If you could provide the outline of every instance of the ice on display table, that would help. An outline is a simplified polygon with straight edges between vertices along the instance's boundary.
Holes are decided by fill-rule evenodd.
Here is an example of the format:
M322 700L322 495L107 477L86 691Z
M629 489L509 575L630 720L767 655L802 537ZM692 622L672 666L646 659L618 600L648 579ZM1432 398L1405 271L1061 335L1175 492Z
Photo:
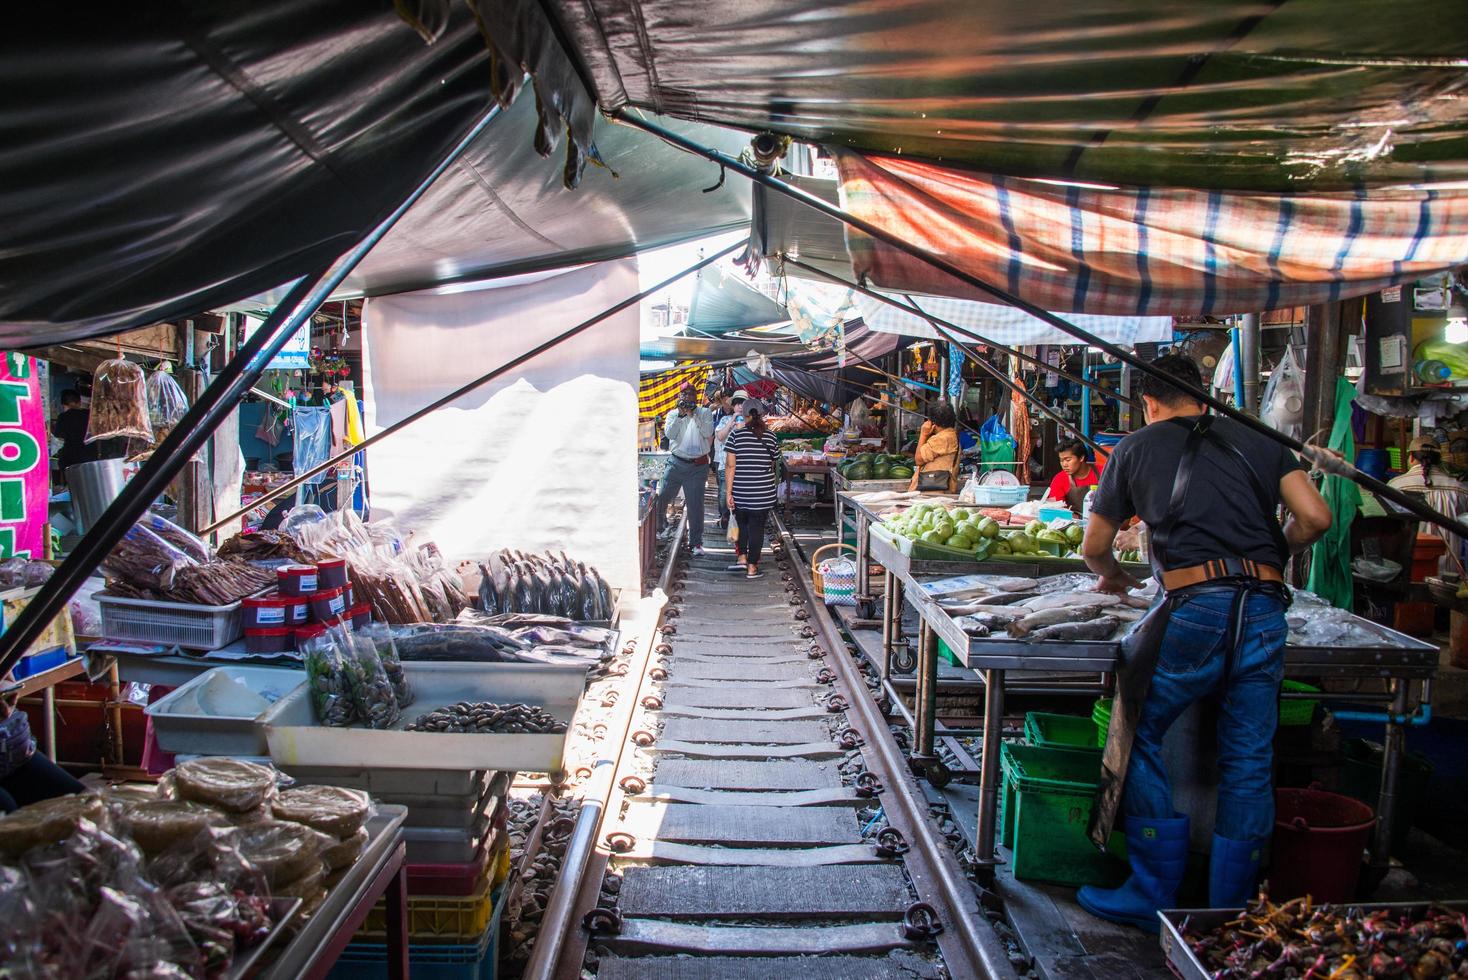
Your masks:
M1369 647L1374 648L1403 646L1404 636L1343 609L1332 606L1316 594L1297 588L1293 593L1294 601L1286 613L1286 620L1289 628L1288 645L1298 647Z

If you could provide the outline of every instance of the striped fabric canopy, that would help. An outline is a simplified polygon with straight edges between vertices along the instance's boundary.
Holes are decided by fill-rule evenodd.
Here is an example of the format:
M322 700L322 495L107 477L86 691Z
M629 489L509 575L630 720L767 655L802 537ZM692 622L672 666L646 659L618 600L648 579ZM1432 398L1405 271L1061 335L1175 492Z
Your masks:
M690 366L641 377L639 389L639 423L662 418L675 407L678 394L684 386L691 385L700 392L706 383L710 370L708 366Z
M1344 299L1441 272L1468 261L1468 185L1399 186L1352 193L1275 194L1159 188L1123 188L1011 178L962 171L906 157L866 156L838 149L842 204L847 210L1047 310L1121 316L1219 314L1261 311ZM920 260L849 228L847 236L854 271L884 289L993 301L993 297L958 282Z

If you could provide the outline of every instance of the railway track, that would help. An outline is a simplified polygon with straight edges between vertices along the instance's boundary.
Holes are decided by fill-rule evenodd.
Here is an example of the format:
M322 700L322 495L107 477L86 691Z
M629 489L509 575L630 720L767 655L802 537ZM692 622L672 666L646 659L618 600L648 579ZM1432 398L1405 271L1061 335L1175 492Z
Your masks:
M974 891L939 835L827 610L811 601L809 578L791 557L795 544L783 530L760 580L727 572L733 551L711 525L705 557L682 555L664 577L668 600L660 627L629 665L625 744L601 766L584 800L568 857L525 977L671 978L682 980L765 977L886 978L1013 976L1005 950L984 919Z

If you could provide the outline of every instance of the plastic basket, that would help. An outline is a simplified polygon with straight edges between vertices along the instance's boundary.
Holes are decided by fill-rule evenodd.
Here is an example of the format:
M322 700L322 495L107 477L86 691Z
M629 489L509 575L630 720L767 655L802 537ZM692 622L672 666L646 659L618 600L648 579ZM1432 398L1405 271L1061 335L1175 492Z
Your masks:
M416 943L474 943L481 937L494 915L500 892L490 873L485 875L474 894L466 896L408 896L409 937ZM379 940L386 936L386 900L378 901L357 933L356 939Z
M1100 770L1099 755L1096 751L1004 744L1000 760L1013 791L1006 803L1005 822L1012 822L1011 840L1013 873L1017 879L1048 881L1066 885L1113 884L1124 878L1125 867L1117 860L1093 847L1086 833Z
M101 614L103 636L109 639L202 650L217 650L237 639L243 634L243 616L240 601L223 606L206 606L98 595L97 599Z
M1096 723L1092 717L1030 711L1025 715L1024 732L1026 740L1030 745L1054 747L1089 748L1095 747L1097 742Z
M409 943L410 972L414 980L495 980L497 969L499 925L504 905L502 889L496 896L494 911L483 934L470 943L437 944ZM354 942L346 946L328 977L332 980L376 980L388 976L386 943Z
M1095 746L1104 748L1109 730L1113 702L1111 698L1103 698L1098 700L1093 704L1092 719L1095 726Z
M1312 699L1308 700L1286 699L1282 698L1279 703L1278 716L1278 725L1282 727L1295 727L1308 726L1313 718L1319 700ZM1298 693L1321 693L1319 688L1299 681L1284 680L1281 688L1283 692Z
M851 576L841 576L841 583L833 582L832 596L826 596L826 576L822 570L826 563L821 561L822 554L834 550L839 554L844 550L849 550L854 556L857 552L855 545L839 543L825 545L815 550L811 559L811 571L814 591L818 597L829 603L854 605L855 581L854 571Z
M1028 498L1029 490L1028 485L1008 486L977 485L972 488L975 504L981 506L1012 506L1023 502Z

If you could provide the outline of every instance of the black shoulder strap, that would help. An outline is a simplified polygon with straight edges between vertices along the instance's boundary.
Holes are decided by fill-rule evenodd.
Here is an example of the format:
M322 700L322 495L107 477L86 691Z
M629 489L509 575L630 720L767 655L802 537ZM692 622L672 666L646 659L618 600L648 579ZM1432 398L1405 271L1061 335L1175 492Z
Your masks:
M1162 573L1165 569L1165 557L1168 538L1182 511L1197 454L1203 439L1212 424L1212 416L1202 415L1191 425L1180 417L1168 420L1189 428L1188 435L1179 463L1167 511L1159 524L1150 528L1150 552L1151 562L1160 582Z
M1223 449L1241 465L1254 491L1262 513L1270 530L1274 545L1280 557L1280 568L1283 569L1289 558L1290 551L1276 515L1276 506L1264 482L1249 459L1240 449L1218 432L1211 431L1206 434L1209 441Z

